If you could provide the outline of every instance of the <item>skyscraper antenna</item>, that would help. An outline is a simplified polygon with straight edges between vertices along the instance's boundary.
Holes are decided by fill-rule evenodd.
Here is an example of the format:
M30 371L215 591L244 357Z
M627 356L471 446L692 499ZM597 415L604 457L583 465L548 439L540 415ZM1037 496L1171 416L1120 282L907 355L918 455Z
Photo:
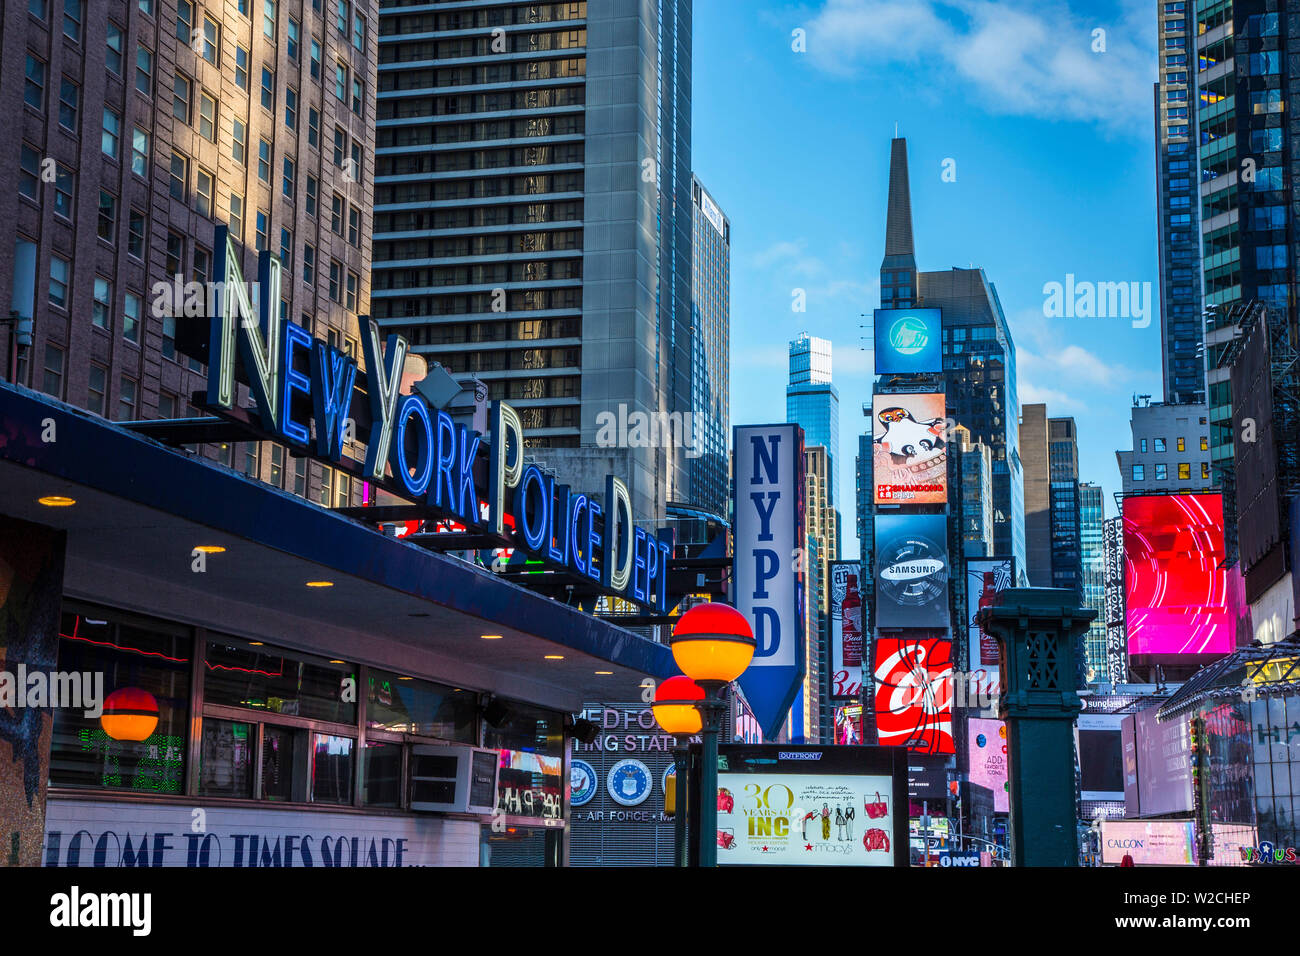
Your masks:
M898 123L896 120L895 125L895 129L894 138L897 139L898 137Z

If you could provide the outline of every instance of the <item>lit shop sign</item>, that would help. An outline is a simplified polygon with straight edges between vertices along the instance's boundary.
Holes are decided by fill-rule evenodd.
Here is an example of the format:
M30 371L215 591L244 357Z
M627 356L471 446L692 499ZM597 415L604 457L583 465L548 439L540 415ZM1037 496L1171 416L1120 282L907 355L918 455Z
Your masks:
M523 461L523 425L516 411L503 401L492 402L486 489L476 482L476 466L484 437L431 406L419 394L399 394L409 343L392 333L381 344L378 323L362 316L362 343L367 372L364 392L359 386L357 363L349 356L277 315L283 266L266 250L259 255L258 295L251 295L243 279L237 252L225 226L216 227L216 274L223 277L210 323L206 406L214 412L242 421L236 413L236 361L243 366L264 432L308 457L356 472L356 462L344 457L344 441L354 400L362 396L371 421L360 477L400 497L425 506L471 529L501 538L502 546L520 548L547 566L590 578L608 593L665 612L667 574L672 545L633 523L629 491L622 479L606 476L604 506Z

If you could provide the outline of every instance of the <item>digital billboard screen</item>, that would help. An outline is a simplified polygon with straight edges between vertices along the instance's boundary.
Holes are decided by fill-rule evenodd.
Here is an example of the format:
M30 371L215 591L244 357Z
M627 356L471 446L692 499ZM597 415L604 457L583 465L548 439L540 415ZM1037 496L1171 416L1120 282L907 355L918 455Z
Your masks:
M942 372L942 334L941 309L875 309L874 317L875 370L878 375L899 374L927 374Z
M1079 763L1081 800L1118 801L1124 799L1124 767L1121 729L1123 714L1080 714L1076 724L1076 746Z
M930 628L947 628L949 624L948 588L950 569L947 547L947 518L943 515L916 515L882 514L875 517L875 588L876 594L875 623L877 628L913 627Z
M1009 784L1006 724L1001 720L978 718L968 720L969 773L971 782L991 790L993 794L993 808L995 813L1009 813Z
M953 676L952 643L940 634L924 636L878 636L874 643L873 673L874 691L874 710L879 743L883 746L902 746L917 752L933 754L953 754L952 700Z
M1120 820L1104 820L1101 827L1102 861L1103 865L1120 865L1126 855L1131 857L1134 865L1175 866L1195 865L1194 852L1193 825L1190 821Z
M836 699L847 698L858 699L861 691L864 636L864 611L859 580L860 564L856 562L831 562L830 567L830 634L832 665L832 679L831 696Z
M1189 732L1185 720L1174 719L1161 722L1156 719L1158 707L1152 707L1135 714L1135 737L1137 762L1139 810L1144 817L1191 811L1193 805Z
M980 609L996 603L998 593L1012 586L1014 578L1014 558L968 558L966 564L966 593L967 597L966 618L969 676L967 681L968 693L981 694L994 698L1000 693L1000 648L996 638L984 631L975 621Z
M1234 626L1229 607L1228 576L1223 566L1225 555L1222 500L1220 494L1175 494L1126 497L1123 502L1127 649L1130 655L1221 655L1230 652L1235 644Z
M944 504L947 500L946 406L944 393L880 394L873 395L873 483L875 504Z

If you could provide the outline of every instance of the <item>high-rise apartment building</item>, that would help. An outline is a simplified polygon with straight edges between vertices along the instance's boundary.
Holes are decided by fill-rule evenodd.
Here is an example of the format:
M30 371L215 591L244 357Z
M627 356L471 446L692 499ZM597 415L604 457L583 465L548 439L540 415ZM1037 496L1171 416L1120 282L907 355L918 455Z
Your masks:
M373 312L385 328L405 333L415 351L457 373L473 373L487 384L490 398L508 399L524 418L525 440L539 460L581 482L611 472L627 475L637 519L662 519L668 501L689 501L688 438L631 442L603 427L623 414L643 413L681 428L693 405L692 234L694 226L690 145L692 4L687 0L412 5L385 0L381 4Z
M691 337L692 341L692 421L694 442L688 457L691 501L723 518L727 515L729 495L730 283L730 222L700 180L693 177L692 198L694 203Z
M1206 405L1167 405L1162 403L1136 404L1131 410L1132 450L1117 450L1116 454L1124 493L1202 491L1217 486L1212 464L1211 428Z
M13 239L0 246L0 298L34 324L32 345L21 351L17 377L23 383L115 421L186 417L192 393L206 386L205 368L177 349L178 323L207 323L206 316L187 315L161 288L214 281L216 225L228 225L246 277L256 277L257 252L268 249L284 264L279 316L361 359L359 316L368 313L378 19L374 3L355 0L325 4L311 0L31 0L1 6L9 79L0 86L0 109L15 123L3 162L12 189L0 196L0 216L11 225ZM330 507L358 502L361 493L347 474L291 456L278 444L249 442L199 446L196 452ZM0 348L8 354L13 327L0 325Z
M1051 481L1049 431L1046 406L1042 404L1027 404L1022 407L1018 431L1020 448L1024 469L1024 496L1027 563L1024 568L1030 587L1052 587L1052 573Z
M1103 488L1099 485L1082 481L1079 485L1080 519L1079 531L1082 578L1082 607L1098 610L1098 616L1090 625L1084 636L1084 659L1085 677L1088 683L1104 682L1107 676L1106 657L1104 514Z
M1082 600L1082 561L1080 537L1081 526L1077 436L1074 418L1050 418L1048 424L1051 513L1052 587L1068 589L1076 595L1076 600Z
M808 743L830 742L833 717L830 705L830 657L829 653L830 563L839 559L838 516L829 499L830 460L825 447L818 445L805 445L807 552L805 564L807 588L807 607L805 645L806 670L802 685L793 705L790 731L792 738L802 737Z
M991 455L987 446L970 440L970 430L960 425L953 429L949 457L954 463L950 468L950 486L953 490L950 512L959 518L963 554L967 557L986 557L992 554L993 543Z
M786 390L786 421L799 423L804 430L806 444L822 446L826 451L828 495L829 505L839 513L835 470L839 459L839 392L832 382L832 342L802 332L789 346L789 383Z
M1162 54L1159 66L1159 81L1155 84L1156 166L1158 210L1163 384L1164 400L1173 403L1204 402L1205 380L1201 311L1200 226L1200 186L1197 167L1196 71L1187 64L1187 46L1194 35L1194 23L1187 14L1192 1L1172 2L1157 2Z

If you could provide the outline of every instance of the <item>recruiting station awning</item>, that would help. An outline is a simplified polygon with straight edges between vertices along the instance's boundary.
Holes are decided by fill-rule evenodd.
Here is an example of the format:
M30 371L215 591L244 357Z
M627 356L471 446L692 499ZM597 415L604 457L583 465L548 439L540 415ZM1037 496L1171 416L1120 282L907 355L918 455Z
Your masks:
M575 712L588 700L627 699L646 675L660 680L677 672L668 648L561 603L499 579L489 571L383 534L378 530L24 388L0 382L0 513L68 531L65 595L274 642L319 654L351 659ZM203 571L195 571L195 547L222 546L225 552L205 555ZM37 500L51 495L76 499L72 507L45 507ZM331 581L332 587L307 588L308 581Z

